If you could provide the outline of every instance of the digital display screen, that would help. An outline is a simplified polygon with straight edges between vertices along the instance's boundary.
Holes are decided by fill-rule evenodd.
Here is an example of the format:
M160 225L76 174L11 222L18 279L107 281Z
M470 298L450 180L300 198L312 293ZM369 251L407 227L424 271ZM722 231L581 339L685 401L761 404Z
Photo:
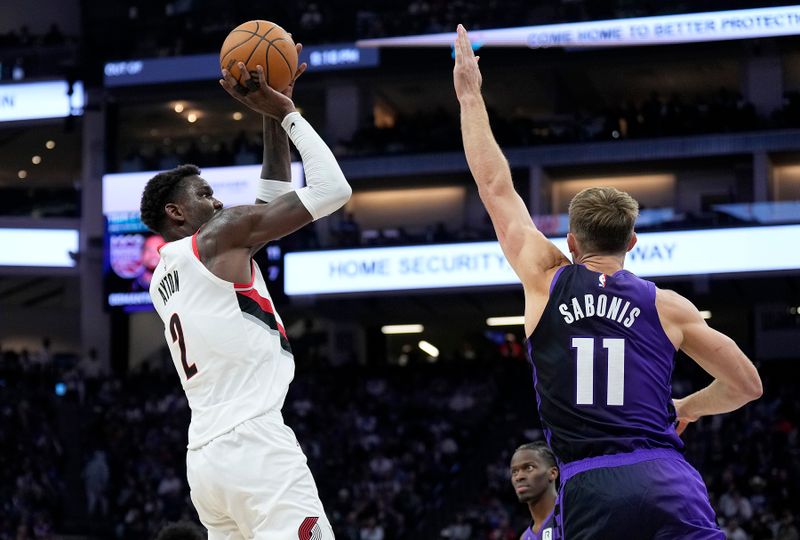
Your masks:
M142 59L106 63L104 67L104 86L111 87L141 85L216 79L220 77L219 54L204 54L178 57ZM380 52L375 48L361 49L353 43L334 44L303 47L298 63L307 62L309 72L375 67L379 65Z

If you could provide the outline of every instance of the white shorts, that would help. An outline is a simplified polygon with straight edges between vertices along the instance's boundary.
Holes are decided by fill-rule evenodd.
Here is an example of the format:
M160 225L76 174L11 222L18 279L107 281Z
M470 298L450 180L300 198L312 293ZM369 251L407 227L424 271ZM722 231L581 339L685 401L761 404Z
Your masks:
M187 451L187 474L192 500L203 524L209 531L209 540L237 540L241 539L272 540L334 540L334 534L325 513L305 457L291 429L285 425L279 412L272 412L247 421L198 449Z

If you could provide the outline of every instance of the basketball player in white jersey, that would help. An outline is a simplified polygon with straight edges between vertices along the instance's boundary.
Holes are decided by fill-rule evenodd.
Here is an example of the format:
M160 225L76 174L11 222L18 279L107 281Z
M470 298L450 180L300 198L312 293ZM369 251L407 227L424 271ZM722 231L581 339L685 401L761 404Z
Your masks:
M305 458L292 431L283 422L280 412L294 373L294 361L281 319L274 307L261 272L251 258L263 246L339 209L349 198L352 192L330 149L295 109L290 88L282 94L268 87L260 70L257 81L246 76L250 91L244 94L225 70L220 85L234 97L264 117L265 161L257 196L257 204L223 209L197 167L188 164L157 175L149 181L141 198L142 221L166 240L149 290L156 310L165 324L165 336L192 412L187 457L187 475L195 507L212 540L254 539L259 540L328 540L334 537ZM291 191L288 136L299 150L305 168L307 187Z

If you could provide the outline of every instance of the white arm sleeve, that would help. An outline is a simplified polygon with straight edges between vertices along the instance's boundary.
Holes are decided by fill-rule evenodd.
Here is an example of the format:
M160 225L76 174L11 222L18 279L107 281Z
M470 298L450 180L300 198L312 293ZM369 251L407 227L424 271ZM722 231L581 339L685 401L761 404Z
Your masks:
M256 189L256 197L260 200L268 203L282 195L293 190L291 182L268 179L259 179Z
M327 216L342 207L350 198L352 190L331 151L309 123L297 112L292 112L283 119L281 125L300 153L305 171L306 187L296 191L297 195L302 203L308 210L314 220Z

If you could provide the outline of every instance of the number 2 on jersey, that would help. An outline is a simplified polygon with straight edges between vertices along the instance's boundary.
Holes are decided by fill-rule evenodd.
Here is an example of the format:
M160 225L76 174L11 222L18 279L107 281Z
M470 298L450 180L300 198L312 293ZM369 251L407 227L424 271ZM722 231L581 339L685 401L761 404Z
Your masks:
M576 405L594 405L595 338L587 337L572 337L571 347L576 350L577 363L576 370ZM607 350L608 367L607 374L607 389L606 404L610 406L622 406L624 402L624 358L625 340L618 338L602 338L602 347Z
M180 320L178 314L174 313L170 319L170 331L173 342L177 341L179 346L181 358L181 362L186 375L186 379L188 380L197 373L198 370L195 364L189 365L186 356L186 349L184 337Z

